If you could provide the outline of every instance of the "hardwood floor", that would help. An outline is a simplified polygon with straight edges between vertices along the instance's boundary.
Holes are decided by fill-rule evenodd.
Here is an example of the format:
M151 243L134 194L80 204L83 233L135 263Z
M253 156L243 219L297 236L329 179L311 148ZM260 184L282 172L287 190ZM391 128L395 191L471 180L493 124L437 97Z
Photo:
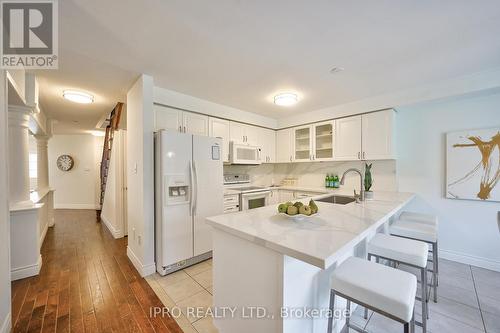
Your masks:
M19 280L12 283L12 312L13 332L157 332L182 333L175 320L167 315L155 317L150 315L150 307L163 307L161 302L146 281L140 276L126 256L127 238L115 240L103 224L96 222L96 211L74 210L56 210L56 226L48 230L42 249L43 265L39 276Z

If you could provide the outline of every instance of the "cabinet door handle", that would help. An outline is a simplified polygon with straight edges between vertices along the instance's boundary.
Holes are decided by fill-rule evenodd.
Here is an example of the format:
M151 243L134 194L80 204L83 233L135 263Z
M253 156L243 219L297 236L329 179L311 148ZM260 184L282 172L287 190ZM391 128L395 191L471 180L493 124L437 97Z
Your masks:
M363 152L363 159L365 159L365 152Z
M182 126L179 126L179 132L182 132Z
M184 133L186 133L186 126L184 126Z
M358 159L361 159L361 154L362 153L358 152Z

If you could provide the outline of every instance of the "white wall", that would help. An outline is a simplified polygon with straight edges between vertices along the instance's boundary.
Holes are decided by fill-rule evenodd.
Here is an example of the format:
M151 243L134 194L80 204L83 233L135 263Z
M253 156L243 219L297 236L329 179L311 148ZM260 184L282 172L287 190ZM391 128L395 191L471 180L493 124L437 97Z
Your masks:
M245 111L227 106L200 99L196 97L183 94L173 91L158 87L154 87L154 103L157 103L165 105L205 114L212 116L253 124L275 129L277 128L277 120L272 118Z
M51 187L55 190L54 197L54 207L57 209L99 209L98 183L100 175L99 167L100 157L102 151L103 137L95 137L89 134L83 134L81 135L54 135L49 141L48 147L49 165L49 176ZM75 163L73 169L67 172L63 172L57 168L57 158L63 154L68 154L73 157Z
M8 201L8 180L7 175L8 147L7 142L8 136L7 119L7 93L6 74L4 70L0 70L0 162L0 252L0 333L6 333L10 331L11 319L11 295L10 272L10 215Z
M460 100L437 102L399 109L397 131L398 167L400 191L418 192L419 197L412 205L414 209L427 211L437 214L440 219L439 231L441 256L452 259L493 269L500 270L500 228L497 215L500 210L500 203L445 199L444 195L445 179L445 133L451 131L497 127L500 126L500 94L486 96L466 98Z
M148 275L155 272L154 253L154 164L153 131L154 125L153 102L153 78L143 74L133 85L127 94L127 166L128 198L127 202L128 210L128 242L127 255L142 276Z

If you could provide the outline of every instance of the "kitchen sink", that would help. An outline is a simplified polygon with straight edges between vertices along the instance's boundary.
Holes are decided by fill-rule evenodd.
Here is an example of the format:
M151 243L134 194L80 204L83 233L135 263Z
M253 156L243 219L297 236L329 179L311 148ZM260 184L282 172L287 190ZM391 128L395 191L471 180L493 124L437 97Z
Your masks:
M320 199L315 200L317 201L324 202L328 203L339 204L343 205L348 204L355 201L354 197L344 196L337 195L333 195Z

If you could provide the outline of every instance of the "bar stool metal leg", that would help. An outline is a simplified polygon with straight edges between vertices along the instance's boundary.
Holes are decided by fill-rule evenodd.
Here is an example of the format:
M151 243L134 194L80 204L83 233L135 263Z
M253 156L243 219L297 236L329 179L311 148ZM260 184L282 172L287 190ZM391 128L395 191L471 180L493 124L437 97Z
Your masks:
M334 311L335 293L332 289L330 292L330 302L329 307L330 311L330 315L328 319L328 328L327 332L330 333L334 332L333 331L333 325Z
M346 304L347 310L346 323L346 327L349 328L350 326L351 307L351 301L349 300L347 300L347 306Z
M434 298L434 302L437 303L437 293L438 273L438 257L437 242L432 244L433 250L433 280Z
M426 274L427 270L425 266L424 268L421 269L421 293L422 313L422 328L423 332L427 332L427 314L428 316L427 309L427 295L426 281L427 277Z

